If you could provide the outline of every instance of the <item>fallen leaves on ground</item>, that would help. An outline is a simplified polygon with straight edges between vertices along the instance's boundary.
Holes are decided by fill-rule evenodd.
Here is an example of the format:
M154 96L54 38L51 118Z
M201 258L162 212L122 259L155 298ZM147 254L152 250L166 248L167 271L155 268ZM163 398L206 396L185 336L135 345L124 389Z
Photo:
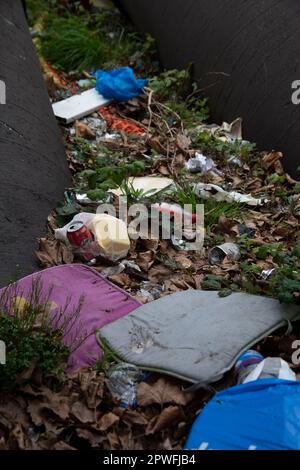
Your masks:
M39 239L39 249L36 253L38 259L42 267L46 268L56 266L56 265L72 263L74 258L73 254L65 244L59 240L56 240L53 236L49 235L49 236Z
M138 405L136 409L121 409L106 387L104 374L85 369L65 379L58 385L57 379L47 379L47 383L24 385L12 394L1 392L0 397L0 449L69 449L164 449L177 449L182 447L195 416L207 398L207 392L200 391L195 394L188 394L183 391L181 381L166 377L153 376L150 382L140 384L138 390Z

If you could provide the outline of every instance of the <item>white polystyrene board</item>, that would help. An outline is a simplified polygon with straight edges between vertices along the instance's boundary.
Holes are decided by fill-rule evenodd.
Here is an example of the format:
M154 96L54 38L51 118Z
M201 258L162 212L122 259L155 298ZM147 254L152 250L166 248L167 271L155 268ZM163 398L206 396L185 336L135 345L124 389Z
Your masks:
M72 122L80 118L88 115L92 113L102 106L106 105L111 101L106 99L93 88L82 93L68 98L61 101L57 102L52 105L53 111L56 117L62 120L67 124Z

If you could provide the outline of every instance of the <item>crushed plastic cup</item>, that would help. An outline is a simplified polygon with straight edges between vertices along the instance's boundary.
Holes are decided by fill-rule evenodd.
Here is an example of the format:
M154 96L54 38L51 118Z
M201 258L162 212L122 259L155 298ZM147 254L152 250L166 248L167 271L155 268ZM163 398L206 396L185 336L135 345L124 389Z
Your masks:
M210 250L208 255L209 261L211 265L215 265L221 263L226 257L230 260L234 261L238 261L240 259L241 255L239 247L236 244L232 243L225 243L223 244L215 247Z

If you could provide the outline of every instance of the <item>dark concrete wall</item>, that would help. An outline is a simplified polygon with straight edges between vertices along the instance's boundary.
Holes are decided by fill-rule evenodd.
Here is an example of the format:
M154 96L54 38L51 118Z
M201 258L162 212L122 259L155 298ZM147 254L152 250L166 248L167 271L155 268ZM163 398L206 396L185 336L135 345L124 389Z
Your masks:
M35 259L36 238L44 233L48 214L62 196L64 188L69 184L70 177L64 152L61 134L54 117L25 18L21 0L0 0L0 79L6 83L6 104L0 104L0 272L0 285L3 286L16 271L16 264L20 264L20 273L24 275L38 269Z
M286 169L296 175L296 169L300 164L300 105L296 106L291 103L291 83L295 80L300 80L300 2L295 0L118 0L141 30L149 32L157 39L162 63L166 68L185 67L190 61L195 64L194 74L202 87L218 82L204 93L209 95L212 120L216 122L229 121L240 115L244 118L244 137L257 142L261 149L280 149L285 153Z

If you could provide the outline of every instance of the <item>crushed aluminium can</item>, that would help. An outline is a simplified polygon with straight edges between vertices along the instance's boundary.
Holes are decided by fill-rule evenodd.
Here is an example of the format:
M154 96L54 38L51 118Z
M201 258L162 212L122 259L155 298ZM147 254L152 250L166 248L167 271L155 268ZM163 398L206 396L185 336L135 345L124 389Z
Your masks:
M94 257L92 253L91 247L91 243L94 241L94 237L91 231L85 226L83 222L77 221L71 224L68 228L67 233L67 237L70 243L74 248L78 250L81 255L85 260L89 261Z

